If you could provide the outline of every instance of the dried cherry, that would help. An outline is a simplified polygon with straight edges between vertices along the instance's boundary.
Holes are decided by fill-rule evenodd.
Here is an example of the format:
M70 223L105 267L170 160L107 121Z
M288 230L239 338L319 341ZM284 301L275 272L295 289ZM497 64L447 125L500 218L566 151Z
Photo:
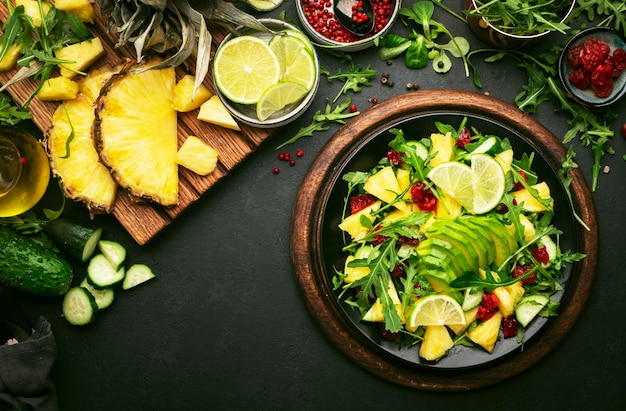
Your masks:
M372 204L376 201L374 197L368 194L358 194L350 197L350 205L351 213L354 214L358 212Z
M569 64L575 69L568 76L570 81L573 86L579 89L586 89L590 87L597 96L602 98L610 96L613 90L614 84L614 78L619 77L622 71L626 69L626 51L620 48L616 48L611 55L611 47L606 43L598 39L593 38L585 40L582 44L574 45L568 52L567 56Z
M411 186L410 193L413 200L418 206L421 211L431 212L435 210L437 205L437 199L434 195L430 189L425 188L425 183L421 182L417 182L415 185Z

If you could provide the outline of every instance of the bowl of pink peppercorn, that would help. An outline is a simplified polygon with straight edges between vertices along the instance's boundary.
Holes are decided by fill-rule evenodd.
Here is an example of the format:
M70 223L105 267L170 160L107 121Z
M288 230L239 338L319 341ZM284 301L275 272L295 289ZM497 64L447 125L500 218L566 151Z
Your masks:
M353 34L340 24L333 11L334 0L296 0L298 16L305 31L314 43L343 51L350 52L362 50L373 45L375 39L388 32L396 18L400 7L401 0L371 0L374 13L374 29L369 33L362 36ZM359 5L355 5L357 10Z
M589 107L605 107L618 101L626 92L626 40L620 32L608 27L594 27L579 32L570 39L565 46L560 56L559 63L559 76L566 91L579 103Z

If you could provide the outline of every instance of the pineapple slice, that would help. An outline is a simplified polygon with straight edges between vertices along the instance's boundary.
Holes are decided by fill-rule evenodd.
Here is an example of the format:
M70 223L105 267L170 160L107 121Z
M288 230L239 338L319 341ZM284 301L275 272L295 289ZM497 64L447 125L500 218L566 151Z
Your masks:
M63 11L70 12L76 15L82 22L89 23L93 23L95 18L95 11L92 5L89 0L55 0L55 8Z
M24 13L31 18L34 26L39 28L42 24L43 20L51 9L53 5L49 2L43 1L41 3L43 13L43 17L39 8L39 4L37 0L15 0L15 8L21 5L24 6Z
M362 225L360 220L363 215L367 216L372 222L375 220L375 217L371 215L371 212L377 211L381 205L381 201L376 201L376 202L354 214L348 216L340 223L338 227L342 230L348 232L354 240L358 240L364 237L369 232L369 228Z
M454 219L461 216L462 212L462 206L457 200L449 196L445 196L442 192L442 195L437 202L437 204L434 215L439 219Z
M345 276L344 278L344 282L351 283L360 279L364 277L370 273L370 268L365 266L354 267L350 267L349 264L351 261L355 260L355 255L349 255L346 259L344 267L344 272Z
M47 101L51 101L70 100L76 98L79 88L78 84L72 80L62 76L58 76L49 79L44 82L37 95L40 100Z
M117 190L117 185L106 168L99 161L99 157L94 145L91 133L91 129L94 118L94 110L90 101L84 96L79 94L76 98L58 106L52 117L52 127L47 132L46 146L53 173L60 180L65 195L71 199L84 202L92 213L110 212L113 207Z
M434 156L430 161L430 165L434 167L439 164L453 160L455 153L456 141L449 132L444 135L439 133L432 133L430 137L432 144L429 155Z
M483 348L488 352L492 353L498 338L501 322L503 318L501 311L497 311L490 319L478 325L466 334L469 339Z
M202 121L237 131L240 131L240 127L233 118L217 95L213 95L201 105L197 118Z
M12 70L15 66L18 60L21 55L21 44L17 45L18 44L13 44L9 46L7 51L3 57L0 61L0 72L4 72ZM0 51L3 46L0 41Z
M92 65L96 61L105 54L101 40L97 37L91 39L62 47L54 51L55 57L62 60L68 61L68 63L60 63L60 74L65 77L72 79Z
M76 80L76 82L79 86L79 93L83 94L87 100L93 104L99 96L100 93L103 87L112 76L122 70L124 64L121 64L113 68L111 65L104 65L98 68L90 70L86 76Z
M178 204L178 165L175 160L178 148L177 113L172 107L172 93L176 80L174 68L137 71L132 66L125 71L111 78L104 87L96 102L96 119L94 125L94 134L101 160L110 170L115 180L133 196L155 201L164 206L173 206Z
M529 242L533 240L536 233L535 225L529 220L527 216L523 214L519 214L519 221L522 226L524 231L523 233L525 242ZM515 234L515 226L512 224L506 226L510 233Z
M378 172L371 176L364 182L363 187L365 191L374 196L387 203L392 203L401 191L400 185L391 166L387 166L378 171ZM406 209L406 203L403 201L398 201L393 204L397 209L404 210Z
M456 324L447 326L457 335L460 335L467 330L467 329L476 319L479 308L478 306L464 312L466 323L464 324Z
M181 112L188 112L196 109L199 107L212 96L211 92L205 85L201 84L199 88L194 93L195 77L191 75L186 75L175 85L173 92L173 106L176 111Z
M425 330L424 337L419 350L419 356L428 361L436 361L445 355L449 349L453 347L454 343L445 325L434 325L432 326L427 326Z
M382 307L382 303L378 297L374 304L370 308L363 317L363 321L374 322L384 322L384 317ZM390 278L388 286L387 292L393 303L400 318L404 320L402 313L402 304L397 291L394 284Z
M498 298L499 302L498 306L504 318L506 318L513 314L515 306L523 296L525 291L523 287L521 282L519 281L511 285L503 287L498 287L493 290L493 294L495 294Z
M518 204L521 204L523 209L530 212L539 213L547 210L548 208L534 197L528 189L524 188L512 193ZM551 199L550 187L544 182L530 186L536 190L537 190L537 194L540 199ZM549 204L553 204L552 200Z
M508 149L496 154L495 158L502 168L505 174L511 169L513 158L514 153L512 149Z
M217 165L218 157L218 152L214 149L203 142L195 136L189 136L185 141L177 153L175 160L177 163L199 175L205 176L214 171Z

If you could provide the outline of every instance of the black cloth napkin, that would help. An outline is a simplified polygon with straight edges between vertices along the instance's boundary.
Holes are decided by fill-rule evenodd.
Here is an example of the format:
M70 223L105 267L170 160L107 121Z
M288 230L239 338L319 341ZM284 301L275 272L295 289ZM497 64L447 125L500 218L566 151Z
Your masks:
M4 341L0 341L0 411L15 410L57 411L57 398L54 384L51 378L51 372L57 354L56 345L50 324L45 318L40 316L31 335L15 344L9 345Z

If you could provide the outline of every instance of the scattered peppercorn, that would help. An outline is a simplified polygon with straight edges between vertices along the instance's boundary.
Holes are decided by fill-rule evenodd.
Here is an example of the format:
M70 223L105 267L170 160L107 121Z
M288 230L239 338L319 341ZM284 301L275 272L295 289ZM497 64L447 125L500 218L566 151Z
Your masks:
M382 73L382 77L384 78L388 78L389 76L389 72L387 71L383 71Z
M388 65L392 65L393 61L392 63L392 60L386 60L386 64Z
M381 79L381 84L386 85L389 80L388 81L388 77L383 76Z
M437 64L439 68L443 68L445 64L444 63L444 62L440 60Z
M393 87L394 83L392 80L388 80L386 84L389 87Z
M625 139L626 137L626 123L624 123L622 127L622 134Z
M277 174L279 173L279 169L278 167L274 167L272 171L273 171L273 174Z
M374 97L368 99L370 103L374 105L377 104L378 104L379 101L378 98Z
M356 111L358 110L356 105L353 104L349 106L349 111L352 113L358 112Z
M298 149L296 153L297 157L302 157L304 155L304 151L302 149Z

